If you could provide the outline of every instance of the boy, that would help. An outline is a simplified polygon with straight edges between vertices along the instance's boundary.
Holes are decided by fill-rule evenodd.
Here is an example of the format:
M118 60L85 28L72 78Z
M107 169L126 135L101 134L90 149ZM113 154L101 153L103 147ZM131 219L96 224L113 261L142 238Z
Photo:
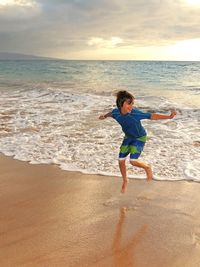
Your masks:
M126 167L125 160L129 153L130 155L130 163L134 166L142 168L145 170L147 178L149 181L153 179L153 177L151 165L140 161L138 159L144 147L147 137L146 131L145 130L141 123L142 118L143 119L157 120L164 119L173 119L176 115L176 111L171 111L170 115L157 114L157 113L142 112L134 107L134 96L126 91L119 91L117 94L116 105L118 106L110 112L106 114L99 117L100 120L106 119L108 117L112 117L120 124L125 135L124 139L120 148L119 157L119 166L120 170L123 180L121 192L124 193L126 190L128 182L126 171Z

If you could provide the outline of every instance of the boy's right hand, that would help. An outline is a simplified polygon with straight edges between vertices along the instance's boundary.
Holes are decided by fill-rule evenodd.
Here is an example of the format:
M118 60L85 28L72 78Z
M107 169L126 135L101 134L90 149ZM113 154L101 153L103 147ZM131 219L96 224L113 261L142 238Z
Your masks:
M177 114L178 113L174 110L172 110L170 116L171 119L175 117Z

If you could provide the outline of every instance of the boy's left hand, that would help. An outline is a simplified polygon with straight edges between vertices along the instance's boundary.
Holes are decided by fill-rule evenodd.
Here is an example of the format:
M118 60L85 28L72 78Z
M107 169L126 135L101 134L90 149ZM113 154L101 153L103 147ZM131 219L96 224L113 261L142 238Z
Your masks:
M100 120L104 120L105 119L105 115L100 115L99 118Z
M174 110L172 110L170 115L170 119L174 118L177 114L178 113Z

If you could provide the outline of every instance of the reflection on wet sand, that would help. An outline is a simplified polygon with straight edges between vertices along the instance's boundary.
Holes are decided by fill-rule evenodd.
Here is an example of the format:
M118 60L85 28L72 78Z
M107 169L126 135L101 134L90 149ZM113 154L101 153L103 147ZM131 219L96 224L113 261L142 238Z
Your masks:
M120 212L119 220L116 226L116 229L113 241L112 249L113 257L113 267L120 267L124 266L128 267L128 266L132 267L136 266L136 264L134 260L134 250L136 247L142 240L146 231L148 226L146 225L141 226L138 231L134 233L134 234L128 243L124 245L120 244L122 243L122 233L126 217L127 208L122 208L121 207Z

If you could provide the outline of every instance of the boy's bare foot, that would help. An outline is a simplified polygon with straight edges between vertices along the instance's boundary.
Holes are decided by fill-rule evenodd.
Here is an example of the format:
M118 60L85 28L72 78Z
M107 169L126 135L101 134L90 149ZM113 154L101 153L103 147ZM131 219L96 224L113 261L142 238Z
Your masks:
M121 193L125 193L127 188L128 183L128 179L126 180L124 180L122 186Z
M153 174L152 169L150 164L149 163L145 169L147 177L147 180L150 181L153 179Z

